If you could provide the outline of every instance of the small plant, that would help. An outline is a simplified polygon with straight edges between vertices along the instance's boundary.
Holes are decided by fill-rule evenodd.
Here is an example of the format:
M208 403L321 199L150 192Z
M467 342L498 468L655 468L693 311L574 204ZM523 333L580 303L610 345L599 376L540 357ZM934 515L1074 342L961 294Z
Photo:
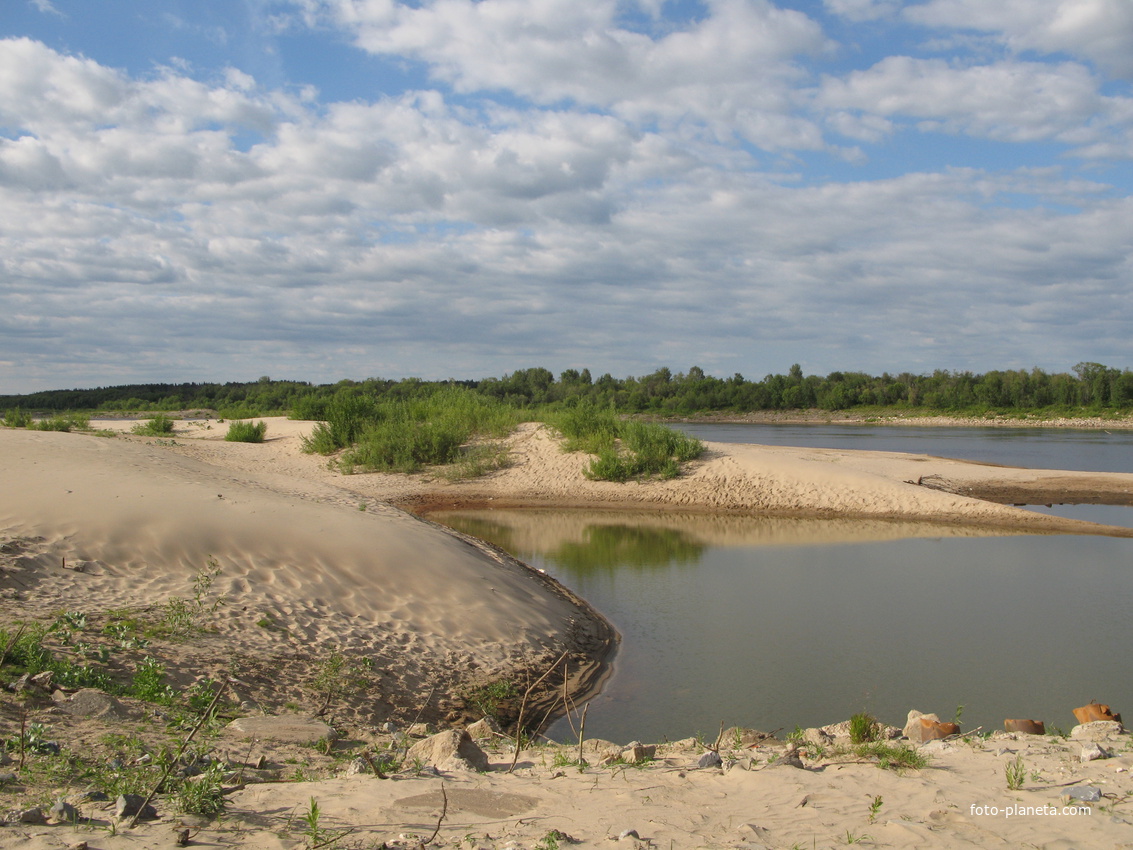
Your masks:
M180 597L173 597L165 603L160 629L170 636L176 638L186 638L203 629L201 622L205 616L213 614L225 601L223 594L210 601L207 598L215 581L221 570L219 563L213 558L209 558L206 567L197 572L193 579L193 595L191 599Z
M313 846L321 844L325 839L326 831L321 828L320 823L321 814L317 800L313 797L311 797L303 819L306 824L306 828L304 832L309 841L309 846Z
M1017 755L1013 762L1008 762L1005 766L1005 773L1008 790L1020 790L1026 778L1027 772L1025 764L1021 755Z
M509 680L500 680L478 687L468 692L465 696L465 700L484 717L497 718L501 703L515 698L519 695L515 683Z
M853 714L849 723L849 730L851 742L855 745L877 741L880 735L880 725L876 718L865 712Z
M226 773L224 765L219 762L214 762L203 772L180 783L174 795L179 808L183 813L203 815L212 818L222 813L225 807L222 784Z
M892 744L882 741L874 741L856 745L852 750L854 754L862 758L876 758L880 768L898 770L913 769L918 770L927 766L929 762L928 757L916 749L906 744Z
M326 715L334 699L343 694L359 692L371 683L372 661L366 658L351 662L338 648L334 648L319 663L315 677L308 686L322 701L316 716Z
M553 829L545 834L534 846L534 850L558 850L559 846L559 842L568 843L572 843L572 839L567 835L557 830Z
M174 689L169 685L165 683L165 667L158 660L151 657L146 657L138 664L133 677L131 691L136 698L146 701L164 705L171 705L176 695Z
M881 795L876 795L870 803L868 820L871 824L875 823L883 804L883 799Z
M865 834L858 835L853 833L849 830L846 831L845 842L847 845L851 845L873 840L871 835Z
M173 433L174 427L174 420L164 414L160 414L152 419L135 424L131 429L131 433L136 435L147 436L162 437Z
M225 441L255 443L260 443L264 442L268 423L261 421L255 423L237 420L230 423L228 431L225 437Z

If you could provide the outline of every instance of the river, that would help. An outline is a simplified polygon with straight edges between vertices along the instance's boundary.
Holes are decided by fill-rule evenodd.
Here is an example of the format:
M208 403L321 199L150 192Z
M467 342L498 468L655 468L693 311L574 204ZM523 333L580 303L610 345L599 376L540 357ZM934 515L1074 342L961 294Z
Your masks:
M432 518L496 543L537 568L544 569L592 603L623 635L610 678L589 709L586 734L618 741L675 739L699 733L713 738L721 722L773 731L837 722L863 709L898 727L913 708L951 719L959 712L963 727L1001 728L1005 717L1034 718L1067 730L1075 723L1070 710L1093 699L1133 712L1133 662L1126 650L1133 613L1133 540L1100 537L1009 535L870 521L833 521L531 510L445 512ZM1133 472L1133 434L1030 429L906 428L855 426L697 425L685 429L707 440L916 452L1020 466ZM1124 521L1130 509L1087 505L1084 518L1105 521L1096 511L1113 510ZM552 737L571 738L570 724L562 720L551 729Z

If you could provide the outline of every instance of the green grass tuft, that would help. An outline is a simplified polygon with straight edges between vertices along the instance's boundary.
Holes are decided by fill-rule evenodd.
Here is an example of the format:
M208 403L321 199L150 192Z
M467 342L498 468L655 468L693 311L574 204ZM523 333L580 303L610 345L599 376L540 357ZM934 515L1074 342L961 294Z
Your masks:
M264 442L268 423L262 421L254 423L243 421L232 421L225 437L225 441L255 443L260 443Z
M172 434L174 429L174 420L164 414L159 414L152 419L135 424L131 429L131 433L144 436L155 436L160 437Z

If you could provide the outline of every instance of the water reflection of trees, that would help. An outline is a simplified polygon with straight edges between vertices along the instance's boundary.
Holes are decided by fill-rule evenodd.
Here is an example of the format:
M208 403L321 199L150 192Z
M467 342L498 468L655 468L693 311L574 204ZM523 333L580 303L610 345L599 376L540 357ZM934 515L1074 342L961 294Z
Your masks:
M565 542L544 554L544 559L578 575L630 568L643 569L679 565L691 565L700 562L706 546L678 530L657 527L601 524L588 526L584 534L585 540Z

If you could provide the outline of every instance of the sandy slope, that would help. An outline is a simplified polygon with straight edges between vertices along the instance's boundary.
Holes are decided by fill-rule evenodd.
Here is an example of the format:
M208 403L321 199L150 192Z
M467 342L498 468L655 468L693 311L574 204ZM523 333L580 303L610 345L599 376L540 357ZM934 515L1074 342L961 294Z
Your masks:
M925 486L926 479L950 481L954 490L992 480L1000 486L1089 487L1128 493L1133 477L1040 473L905 455L711 444L708 455L677 481L619 485L585 480L582 456L563 454L544 428L525 426L512 439L513 466L480 481L452 484L426 476L342 476L327 469L325 459L300 453L299 437L310 424L269 419L269 441L263 445L225 444L220 423L184 423L174 441L0 430L0 596L6 621L30 612L146 605L189 592L191 576L212 558L218 563L227 604L218 609L208 662L219 671L244 658L277 659L279 682L288 680L287 661L314 646L340 646L376 658L384 675L371 705L349 716L350 733L368 740L386 717L405 724L422 693L552 655L566 642L597 655L610 635L582 602L514 561L404 513L387 503L424 507L480 502L620 508L735 514L712 524L710 534L790 535L792 516L827 516L833 533L846 533L846 518L867 518L870 536L891 533L883 520L897 518L989 530L1130 533L1041 516ZM630 827L655 847L832 847L869 834L872 846L919 847L987 846L1088 847L1133 846L1129 747L1122 738L1109 743L1119 757L1082 765L1074 761L1079 744L1040 739L953 745L937 754L933 768L901 777L869 765L815 761L805 770L767 764L769 752L745 754L729 771L688 769L699 750L677 748L650 770L555 769L547 751L526 752L516 776L499 771L442 777L455 802L434 845L500 847L532 847L553 828L596 847ZM393 781L361 776L301 784L252 786L231 796L232 820L195 837L199 846L303 847L292 818L316 796L325 811L325 825L358 827L340 846L374 846L408 832L428 837L438 817L439 777L405 775ZM61 848L81 840L103 848L171 846L173 820L165 819L123 836L66 827L0 828L0 847ZM1060 786L1085 780L1104 788L1114 809L1083 817L974 815L970 805L1059 804ZM1022 792L1007 792L1002 768L1020 750L1036 775ZM869 802L878 795L885 801L877 823L867 822ZM10 735L17 715L7 714L2 734ZM61 723L48 705L39 720Z

